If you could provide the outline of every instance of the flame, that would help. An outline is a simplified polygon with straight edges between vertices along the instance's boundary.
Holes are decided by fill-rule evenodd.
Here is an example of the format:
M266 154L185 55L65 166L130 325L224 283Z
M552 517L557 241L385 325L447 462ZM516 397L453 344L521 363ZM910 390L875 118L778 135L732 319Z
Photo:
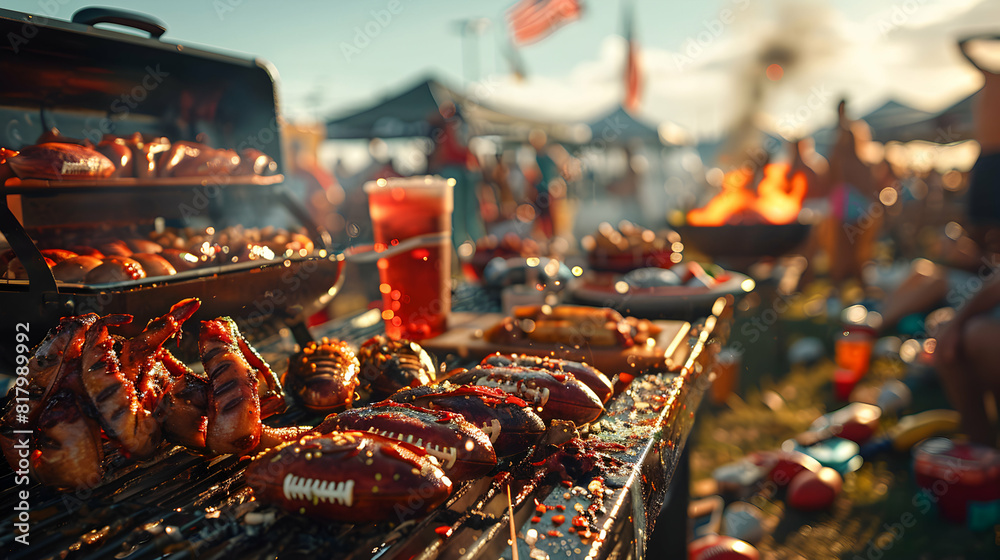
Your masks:
M767 223L776 225L792 223L797 219L808 188L806 176L802 171L797 171L789 177L790 165L773 163L765 166L763 178L754 190L750 185L753 175L750 169L744 168L726 173L723 180L722 191L714 197L703 207L689 211L687 215L687 223L696 226L714 226L759 223Z

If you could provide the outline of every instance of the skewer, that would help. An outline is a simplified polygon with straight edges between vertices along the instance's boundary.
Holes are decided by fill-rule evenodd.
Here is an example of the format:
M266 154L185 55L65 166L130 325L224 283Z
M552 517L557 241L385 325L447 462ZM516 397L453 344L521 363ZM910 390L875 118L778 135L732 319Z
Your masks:
M508 511L509 513L508 517L511 535L511 540L512 560L519 560L518 555L516 532L514 521L514 517L513 506L511 498L510 486L508 482L506 489L508 506Z

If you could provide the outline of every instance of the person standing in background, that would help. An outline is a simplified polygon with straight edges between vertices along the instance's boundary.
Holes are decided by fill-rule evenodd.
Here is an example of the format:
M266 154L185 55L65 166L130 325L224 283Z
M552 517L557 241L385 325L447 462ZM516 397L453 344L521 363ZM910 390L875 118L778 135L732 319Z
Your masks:
M289 141L285 186L293 196L301 202L312 220L319 228L333 235L343 231L345 226L344 218L339 212L345 201L345 192L332 173L323 169L319 162L319 145L324 138L323 129L305 127L290 127L284 132ZM332 317L328 309L323 309L308 319L307 325L311 326L324 323Z
M345 202L345 192L333 174L324 169L319 162L319 146L325 137L322 128L288 125L284 131L285 136L288 142L285 186L293 196L301 202L316 225L335 236L344 229L344 217L338 212Z
M530 132L528 140L535 152L537 179L534 184L534 197L529 197L535 209L535 225L545 239L550 240L557 235L568 236L571 228L571 213L567 207L568 180L575 180L579 175L579 161L568 153L565 148L558 144L550 144L544 131L536 129Z
M967 40L960 43L963 53L984 75L984 85L974 107L974 139L980 143L981 151L971 173L967 211L971 236L983 251L982 261L992 265L981 267L976 276L968 276L963 284L951 286L947 295L949 302L957 307L954 318L944 326L938 337L934 356L939 375L949 400L961 415L963 428L973 441L992 446L998 446L997 398L1000 394L1000 344L1000 272L995 265L1000 248L1000 63L1000 37ZM980 64L976 60L993 61L994 65ZM982 286L977 292L971 288Z
M861 159L858 154L864 143L870 141L870 128L862 121L851 121L846 115L846 102L842 100L838 105L838 128L836 141L830 157L827 173L820 179L822 192L829 193L830 205L830 215L824 225L823 244L830 261L830 277L835 286L844 288L846 282L853 281L863 288L864 284L862 274L863 268L874 257L874 243L881 227L883 212L873 211L873 205L878 204L878 186L872 171Z
M623 219L636 223L643 223L642 206L640 200L640 191L647 164L644 158L637 153L642 146L638 144L626 144L623 149L624 163L623 175L608 185L607 191L621 206Z
M558 164L549 152L549 147L547 143L547 135L542 130L533 130L529 135L529 143L535 151L535 162L537 167L538 179L534 186L534 196L532 202L536 211L535 223L545 238L550 240L554 235L554 225L552 213L553 199L565 192L565 186L560 173Z
M454 106L449 103L440 107L440 118L433 124L435 128L432 137L434 146L428 161L428 174L436 174L455 181L454 191L454 209L452 219L452 230L453 243L456 248L467 241L474 243L486 234L477 193L479 182L479 162L461 137L461 119L457 116Z

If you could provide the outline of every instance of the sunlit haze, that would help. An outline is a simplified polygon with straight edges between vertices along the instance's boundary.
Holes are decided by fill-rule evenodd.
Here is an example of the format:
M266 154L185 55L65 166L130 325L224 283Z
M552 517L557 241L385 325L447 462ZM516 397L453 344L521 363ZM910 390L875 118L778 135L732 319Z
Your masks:
M973 32L994 29L1000 22L1000 3L982 0L839 0L819 1L737 0L683 1L637 0L635 29L645 80L639 113L652 122L671 121L701 137L719 136L745 112L749 89L761 84L757 110L761 127L791 133L807 132L831 121L834 100L846 94L857 112L870 110L891 98L931 112L949 105L978 89L981 77L958 54L955 39ZM623 96L622 73L625 49L621 3L609 1L586 1L583 18L518 51L528 72L524 81L515 80L501 50L508 37L503 16L514 0L445 1L381 0L344 2L306 1L275 3L256 0L216 0L211 2L138 0L99 3L154 15L168 24L164 41L202 46L270 60L278 70L282 109L291 120L319 119L344 113L432 74L456 89L475 81L486 83L484 103L517 113L570 121L586 120L617 105ZM69 20L75 11L92 4L73 0L29 1L6 1L5 8ZM464 28L480 17L478 42ZM777 69L767 55L776 49L785 59Z

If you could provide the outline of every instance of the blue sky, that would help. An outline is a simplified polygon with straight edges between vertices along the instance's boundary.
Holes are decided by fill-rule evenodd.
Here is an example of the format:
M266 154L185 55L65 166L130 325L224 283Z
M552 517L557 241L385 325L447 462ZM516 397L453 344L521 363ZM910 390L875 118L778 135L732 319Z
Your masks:
M503 32L502 13L514 0L352 0L348 1L292 0L278 3L261 0L164 1L140 0L129 1L102 0L99 5L120 7L157 16L168 24L166 41L198 45L267 59L276 65L285 113L293 117L330 115L363 104L423 74L434 73L459 86L462 82L462 48L457 21L482 17L493 19L493 27L481 40L480 56L482 76L506 74L506 67L496 48ZM543 109L562 110L577 103L585 113L613 101L620 44L605 38L622 31L619 0L590 0L584 18L561 29L548 38L521 51L533 80L528 87L497 86L499 105L516 106L535 103ZM696 66L708 73L696 74L695 85L718 79L719 67L731 74L744 44L750 44L758 22L771 20L779 0L636 0L636 33L654 69L672 63L703 31L710 30L723 9L732 9L738 22L723 27ZM812 4L829 6L814 17L838 19L837 33L854 38L854 27L868 25L871 36L887 35L886 29L876 32L874 22L893 22L894 12L903 26L938 36L944 31L925 31L935 23L976 4L979 0L809 0ZM673 88L678 79L665 71L662 84L656 84L661 74L650 75L644 111L652 120L689 118L675 107L682 93ZM73 0L16 0L4 2L3 7L68 20L77 9L95 4ZM597 83L590 98L580 92L594 82L579 82L580 73L599 76L606 74L607 87ZM803 84L786 98L803 97L811 90ZM564 94L550 85L572 83L573 92ZM954 85L955 92L969 90L970 82ZM372 36L355 41L365 29L377 32ZM1000 20L981 22L1000 30ZM819 81L814 75L809 83L815 89ZM911 63L894 59L901 67ZM715 81L715 88L729 87Z
M209 46L268 59L277 67L282 80L282 91L289 105L312 105L312 98L319 91L321 107L334 109L370 98L373 93L399 85L404 79L430 70L458 82L462 77L462 46L456 22L463 19L485 17L495 20L493 28L482 38L481 57L484 72L506 69L496 50L497 34L503 31L502 14L515 0L399 0L401 9L361 53L348 61L342 53L342 43L352 44L358 31L374 20L372 13L387 10L389 0L292 0L277 3L263 0L129 1L102 0L95 5L120 7L157 16L167 24L166 41ZM524 49L523 56L530 72L546 75L561 76L580 61L597 55L601 37L621 31L619 2L600 0L586 2L586 17L562 29L544 41ZM644 44L674 47L706 18L712 17L726 0L638 0L636 10L640 17L636 29ZM76 10L96 3L76 0L8 0L2 4L5 8L32 13L45 13L50 5L56 7L54 18L69 19ZM844 3L860 7L871 2L848 0Z

